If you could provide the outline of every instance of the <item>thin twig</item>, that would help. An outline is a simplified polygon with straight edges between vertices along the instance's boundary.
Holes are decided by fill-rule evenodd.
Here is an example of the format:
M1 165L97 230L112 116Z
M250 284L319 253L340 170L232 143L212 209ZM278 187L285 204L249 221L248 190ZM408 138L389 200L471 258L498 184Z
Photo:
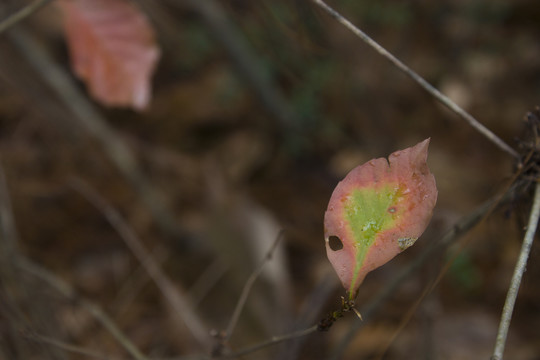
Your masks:
M93 358L107 360L111 360L115 358L109 356L95 351L91 349L85 348L77 345L65 343L65 342L42 335L33 332L31 333L25 333L23 336L30 340L50 345L69 352Z
M0 34L32 14L41 8L49 3L54 0L36 0L13 14L4 20L0 24Z
M437 100L453 112L463 119L471 126L496 145L501 149L515 158L519 158L517 151L512 148L490 130L482 124L471 115L442 93L384 48L335 10L321 0L311 0L324 10L380 54L388 60L400 70L407 75Z
M502 360L509 327L514 307L521 281L523 275L537 228L540 215L540 183L536 183L535 194L526 233L524 239L519 257L517 262L515 268L505 302L502 313L494 351L491 360Z
M318 325L311 326L313 327L302 330L279 336L275 336L268 340L252 345L233 353L225 355L219 358L236 358L258 351L267 347L275 345L280 343L286 341L306 336L318 331Z
M206 331L202 321L192 310L192 308L185 296L173 283L161 269L150 253L144 246L132 228L128 225L117 211L102 197L88 185L79 180L72 180L71 185L99 210L101 211L107 220L119 234L122 239L148 273L159 289L196 340L205 348L209 348L210 344L209 332Z
M262 272L265 265L271 258L276 248L283 236L283 231L281 231L276 238L276 239L268 251L257 269L255 269L249 277L245 284L240 297L226 329L223 338L223 342L226 342L230 339L238 321L252 287L259 276Z
M62 280L46 269L34 263L27 259L20 257L17 261L17 266L22 270L38 278L51 287L70 300L82 306L120 343L129 354L137 360L149 360L127 337L118 327L110 317L96 304L81 297L72 286Z

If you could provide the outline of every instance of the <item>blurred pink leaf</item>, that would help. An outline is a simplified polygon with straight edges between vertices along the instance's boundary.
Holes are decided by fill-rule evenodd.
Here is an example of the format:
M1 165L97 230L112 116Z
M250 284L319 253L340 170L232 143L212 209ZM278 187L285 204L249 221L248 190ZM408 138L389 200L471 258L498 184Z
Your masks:
M329 202L324 221L327 255L349 295L350 301L355 298L359 287L367 273L381 266L414 243L423 232L430 221L437 197L437 191L434 176L430 173L426 161L428 152L429 138L410 148L392 153L389 158L389 162L383 158L374 159L353 169L336 187Z
M108 106L130 106L138 110L144 109L150 101L151 87L151 77L159 56L159 50L156 44L153 29L144 14L130 0L63 0L58 2L64 14L64 22L66 35L71 56L72 68L77 75L86 82L90 92L95 99Z

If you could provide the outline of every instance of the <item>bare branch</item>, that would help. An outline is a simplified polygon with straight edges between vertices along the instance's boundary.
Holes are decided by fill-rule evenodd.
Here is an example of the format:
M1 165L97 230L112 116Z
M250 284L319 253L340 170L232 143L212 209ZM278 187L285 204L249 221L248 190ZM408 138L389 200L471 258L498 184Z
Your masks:
M210 344L209 332L206 331L202 321L192 310L192 308L182 292L178 289L162 270L130 226L124 220L119 213L88 185L80 181L73 180L70 184L85 197L90 202L101 211L107 220L119 234L123 240L147 272L167 300L172 306L176 313L186 326L197 341L205 348L209 348Z
M519 158L519 154L512 148L490 130L482 124L471 115L442 93L384 48L335 10L321 0L311 0L371 47L388 60L395 66L418 84L438 101L460 117L498 147L515 158Z
M505 302L502 313L494 351L491 360L502 360L509 327L515 303L523 274L525 270L530 251L537 228L540 215L540 183L536 183L535 194L526 233L524 239L519 257L517 262L515 268Z
M52 1L53 0L36 0L28 5L24 7L4 20L0 24L0 35L5 31L35 12Z

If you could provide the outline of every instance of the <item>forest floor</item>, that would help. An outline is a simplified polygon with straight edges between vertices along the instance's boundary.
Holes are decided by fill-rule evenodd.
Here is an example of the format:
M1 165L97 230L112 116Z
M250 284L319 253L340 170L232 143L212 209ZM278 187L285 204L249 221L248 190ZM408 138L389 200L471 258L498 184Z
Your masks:
M449 111L309 1L262 0L258 2L231 0L219 2L263 71L268 86L281 95L291 117L276 116L281 110L264 105L239 67L235 67L220 40L194 10L156 5L174 25L153 14L162 55L153 83L153 100L144 112L102 107L85 95L135 157L147 183L135 183L116 167L103 143L82 127L63 99L53 92L10 36L0 34L0 157L17 233L13 251L35 262L72 286L78 295L69 299L56 292L44 281L20 270L11 273L2 267L0 306L0 359L77 359L86 357L50 343L52 338L103 354L112 359L127 358L126 350L79 300L85 298L100 306L129 339L150 359L183 358L204 352L178 318L175 309L154 283L122 238L122 229L108 221L107 212L114 208L188 302L207 332L225 329L245 282L282 229L285 237L255 285L229 345L233 351L278 335L312 326L338 305L344 292L324 253L323 215L333 189L352 167L431 138L428 163L436 179L439 195L432 222L416 245L367 277L356 300L360 310L430 245L476 208L505 190L516 170L514 160ZM540 104L540 4L536 1L363 1L339 0L332 4L371 36L519 151L519 139L526 130L524 115ZM346 349L343 359L374 359L385 351L384 359L488 359L492 353L500 315L528 217L530 199L524 195L498 208L450 247L433 255L368 316ZM504 358L516 360L539 360L540 298L540 247L536 238L518 298ZM351 313L327 331L244 355L243 359L329 359L353 325L360 320ZM18 26L50 53L54 63L73 79L58 11L51 4ZM449 265L437 286L424 299L401 329L404 317L445 266ZM2 18L21 4L12 0L1 11ZM154 200L167 216L150 207ZM77 81L77 89L86 94L85 85Z

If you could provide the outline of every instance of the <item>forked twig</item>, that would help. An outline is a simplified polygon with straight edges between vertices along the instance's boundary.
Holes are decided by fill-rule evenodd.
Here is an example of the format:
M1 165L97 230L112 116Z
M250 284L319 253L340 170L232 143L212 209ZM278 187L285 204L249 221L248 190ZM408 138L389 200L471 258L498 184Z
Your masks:
M11 15L0 23L0 34L32 14L41 8L49 3L54 0L37 0L24 7L18 11Z
M537 228L540 215L540 183L536 184L534 199L526 232L520 253L510 284L502 313L494 350L491 360L502 360L509 327L515 303L523 274L525 270L527 261Z
M496 145L501 149L515 158L519 158L517 151L512 148L490 130L482 124L471 115L442 93L384 48L348 20L335 10L328 5L322 0L311 0L357 36L389 61L418 84L438 101L467 122L471 126Z

